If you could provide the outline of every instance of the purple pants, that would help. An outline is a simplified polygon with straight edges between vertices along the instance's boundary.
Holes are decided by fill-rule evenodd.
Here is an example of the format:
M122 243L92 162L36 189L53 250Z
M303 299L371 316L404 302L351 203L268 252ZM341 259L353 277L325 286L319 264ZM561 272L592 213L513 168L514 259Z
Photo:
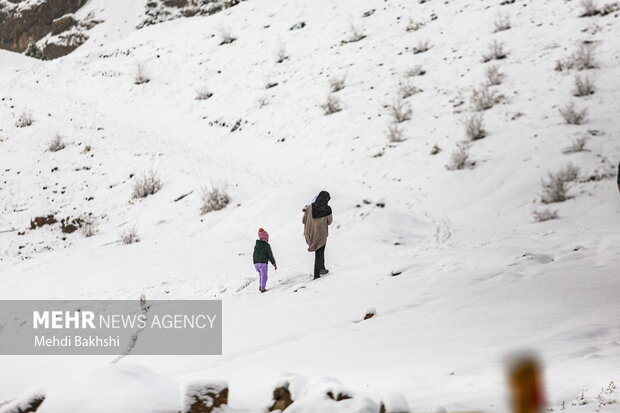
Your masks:
M266 263L256 263L255 266L256 271L259 273L259 281L260 289L266 289L266 285L268 278L268 264Z

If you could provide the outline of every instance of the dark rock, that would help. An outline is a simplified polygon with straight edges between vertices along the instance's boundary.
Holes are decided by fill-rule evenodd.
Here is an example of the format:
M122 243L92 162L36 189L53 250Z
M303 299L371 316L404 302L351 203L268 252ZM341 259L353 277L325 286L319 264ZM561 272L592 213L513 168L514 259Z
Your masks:
M66 43L60 43L50 42L46 43L43 47L43 54L45 57L45 59L55 59L67 55L80 46L88 39L84 34L80 33L73 33L62 41Z
M298 30L303 28L306 27L306 23L302 21L303 22L296 23L295 25L291 26L289 30Z
M61 219L61 224L62 232L66 234L70 234L76 231L83 226L84 222L81 218L70 219L70 217L65 218L67 219Z
M181 8L185 7L188 5L188 1L186 0L164 0L164 5L168 7L172 7Z
M54 20L75 12L87 1L85 0L44 0L28 8L21 9L19 13L14 12L10 9L0 10L0 48L18 52L23 52L31 41L38 41L52 31L52 28Z
M211 413L228 404L228 395L229 391L227 387L219 385L207 384L196 384L188 386L186 390L185 398L186 398L185 408L180 413Z
M351 396L345 393L338 393L336 396L332 391L328 391L326 394L329 398L335 401L340 401L349 399L353 398Z
M54 20L53 19L51 33L53 35L57 35L65 31L74 26L77 22L72 15L66 15Z
M14 403L13 407L10 405L2 412L7 413L29 413L36 412L37 410L45 400L45 396L41 395L36 395L38 396L33 396L27 400L21 401L18 403Z
M283 411L293 403L292 397L290 392L288 388L288 382L286 384L277 388L273 390L273 398L274 402L272 406L270 407L269 411L277 411L275 410Z
M58 222L53 215L49 214L51 215L45 216L35 217L34 219L30 221L30 229L34 229L39 228L45 225L52 225Z

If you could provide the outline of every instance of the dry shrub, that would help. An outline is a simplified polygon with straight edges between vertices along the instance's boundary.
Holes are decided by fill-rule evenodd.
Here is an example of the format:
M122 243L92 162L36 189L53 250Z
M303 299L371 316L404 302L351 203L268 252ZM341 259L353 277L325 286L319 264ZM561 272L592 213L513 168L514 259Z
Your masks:
M144 173L141 177L137 177L134 182L134 185L132 194L132 198L136 199L140 198L144 198L157 192L161 189L162 185L160 178L155 170L149 170L148 172Z
M334 113L336 113L342 110L342 107L340 99L335 95L333 94L329 94L325 103L321 105L324 111L325 116L326 115L330 115Z
M395 123L401 123L411 119L412 114L412 110L409 104L405 102L402 98L397 98L393 102L388 108L390 114L393 118Z
M213 93L206 87L202 87L196 90L196 95L195 99L198 100L206 100L212 97Z
M495 20L494 23L495 28L495 32L499 32L507 30L511 28L511 24L510 17L506 15L498 15Z
M386 136L390 142L395 143L401 142L405 140L402 128L397 124L393 124L388 127L388 129L386 132Z
M284 47L280 47L276 53L276 62L278 63L282 63L286 60L289 59L289 56L285 48Z
M50 141L48 145L48 150L51 152L56 152L66 148L61 136L58 133L54 135L54 136Z
M468 116L464 117L465 130L467 138L472 141L478 140L486 137L487 132L484 128L484 119L482 114L476 114Z
M408 80L405 80L400 83L399 88L399 94L402 99L405 99L410 97L414 95L415 94L422 92L422 89L416 87L412 82Z
M483 53L482 57L482 61L486 63L493 60L501 60L507 57L507 53L504 48L505 46L503 42L499 42L495 39L488 47L487 52Z
M560 202L562 202L568 199L568 191L572 183L578 180L580 172L579 168L570 163L555 173L549 173L548 178L542 181L541 201L545 204Z
M230 197L226 191L225 187L220 187L214 186L210 189L204 187L202 197L201 213L204 214L214 211L220 210L224 208L228 205L230 201Z
M598 66L595 56L595 45L590 43L581 43L575 52L572 53L568 58L563 61L559 59L556 63L555 71L560 71L574 69L580 71L597 68Z
M587 137L579 137L572 140L571 146L563 150L563 153L567 154L580 152L587 151L586 147L587 143Z
M495 103L497 98L496 93L486 86L484 86L477 89L472 89L471 102L474 110L480 112L492 108Z
M600 14L600 11L596 6L593 0L581 0L582 14L581 12L580 17L589 17L594 16Z
M137 228L134 226L135 227L131 227L124 231L119 235L120 241L122 243L125 245L134 244L132 243L137 243L141 240L138 234Z
M18 117L16 121L15 126L19 128L22 128L30 126L34 123L34 120L31 113L28 111L22 111Z
M149 82L151 80L148 74L147 68L145 63L141 62L140 62L136 64L136 66L134 76L134 83L137 85L145 84Z
M475 164L471 161L469 152L470 146L470 142L466 141L460 141L455 149L451 154L450 161L446 167L450 170L459 170L467 168L472 166Z
M418 46L414 47L413 52L414 54L418 54L423 53L427 51L432 47L429 41L427 40L420 40L417 45Z
M412 18L409 18L408 23L406 27L406 31L409 32L417 31L418 30L425 25L424 24L424 23L416 21Z
M364 32L353 24L351 24L350 27L350 37L346 40L343 41L343 43L354 43L362 40L367 37L366 36Z
M532 214L536 222L542 222L559 218L559 215L557 210L544 209L542 210L533 210Z
M587 108L579 109L576 108L574 102L571 101L563 107L558 109L561 115L567 124L574 125L579 125L583 124L586 120L587 116Z
M220 36L220 45L223 45L230 44L237 40L232 34L232 32L230 28L226 27L218 27L218 32Z
M491 65L486 68L485 73L486 73L487 83L489 86L493 86L500 85L504 77L504 74L499 71L499 67L496 65Z
M264 96L260 96L257 100L257 103L259 108L262 108L268 105L269 103L269 97L266 95L262 95Z
M426 72L422 67L421 65L417 65L405 71L405 76L408 77L422 76L426 74Z
M334 76L329 79L329 83L331 91L334 93L339 91L345 88L346 84L346 81L345 76Z
M572 94L577 97L582 97L591 95L595 93L595 88L593 82L589 76L583 76L576 75L574 80L575 88Z

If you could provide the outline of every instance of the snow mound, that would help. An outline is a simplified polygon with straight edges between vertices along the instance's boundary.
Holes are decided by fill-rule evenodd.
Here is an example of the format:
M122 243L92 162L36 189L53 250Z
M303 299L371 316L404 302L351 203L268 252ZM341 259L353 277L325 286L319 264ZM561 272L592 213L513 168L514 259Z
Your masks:
M0 72L1 72L7 69L13 69L20 66L34 63L34 59L25 56L21 54L0 49Z
M135 365L109 365L104 368L87 373L50 386L46 393L46 399L37 411L41 413L82 413L87 411L93 413L140 413L173 412L178 410L178 398L180 387L177 382L154 373L146 368Z
M379 407L375 402L366 397L361 396L355 393L345 386L339 381L330 377L324 377L308 378L304 376L292 374L284 374L281 379L277 382L275 387L284 387L289 389L293 402L286 410L286 412L293 413L310 413L314 412L333 413L341 412L354 413L379 413Z

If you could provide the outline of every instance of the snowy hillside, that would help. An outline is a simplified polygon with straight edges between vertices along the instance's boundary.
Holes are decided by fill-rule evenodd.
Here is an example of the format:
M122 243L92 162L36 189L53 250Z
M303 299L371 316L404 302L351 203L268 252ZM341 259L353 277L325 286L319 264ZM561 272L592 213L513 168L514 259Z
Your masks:
M412 410L507 410L503 359L514 350L535 350L544 362L548 404L556 410L566 401L566 411L620 411L619 403L601 406L596 395L612 381L620 382L620 200L615 182L620 150L616 103L620 94L619 12L613 4L586 18L578 0L455 1L367 0L249 0L212 16L184 18L136 30L142 11L135 3L90 1L78 13L94 11L106 21L90 30L91 40L68 56L52 61L38 61L0 52L0 296L4 299L209 299L224 299L223 356L179 357L128 356L113 367L109 357L0 357L0 405L28 392L32 385L49 390L49 402L38 411L76 413L107 384L142 394L149 407L156 392L167 407L180 382L202 379L228 380L232 407L257 411L269 404L272 388L284 371L314 378L330 375L369 399L358 411L372 411L384 392L402 393ZM325 252L330 275L310 282L313 258L306 250L300 211L321 189L330 191L335 218ZM268 293L260 295L251 255L258 227L267 228L279 269L269 273ZM201 215L203 189L223 188L231 199L226 208ZM151 175L160 180L161 190L144 198L132 196L138 180ZM133 233L141 242L125 245L119 239ZM111 411L106 403L93 403L88 411ZM571 404L583 390L588 405ZM378 312L371 320L361 321L371 306ZM141 392L145 380L161 391ZM71 393L72 383L93 383ZM69 234L62 231L70 224L81 228Z

